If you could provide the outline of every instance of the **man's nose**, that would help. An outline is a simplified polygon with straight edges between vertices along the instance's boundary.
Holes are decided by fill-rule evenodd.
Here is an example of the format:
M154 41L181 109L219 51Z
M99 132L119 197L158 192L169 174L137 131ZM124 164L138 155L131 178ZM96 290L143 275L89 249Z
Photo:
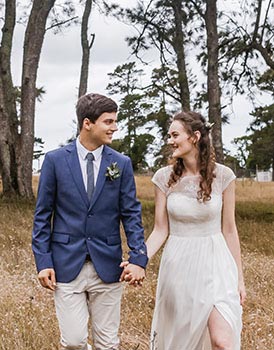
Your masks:
M112 128L111 128L113 132L118 130L118 126L117 123L113 123L112 126Z

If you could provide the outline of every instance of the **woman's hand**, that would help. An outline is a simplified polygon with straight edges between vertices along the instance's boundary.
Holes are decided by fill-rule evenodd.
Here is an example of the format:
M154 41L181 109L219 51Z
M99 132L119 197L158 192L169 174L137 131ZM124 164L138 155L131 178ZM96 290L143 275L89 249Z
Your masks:
M240 303L243 307L243 305L246 299L246 292L245 285L243 281L239 281L238 288L238 289L240 296Z

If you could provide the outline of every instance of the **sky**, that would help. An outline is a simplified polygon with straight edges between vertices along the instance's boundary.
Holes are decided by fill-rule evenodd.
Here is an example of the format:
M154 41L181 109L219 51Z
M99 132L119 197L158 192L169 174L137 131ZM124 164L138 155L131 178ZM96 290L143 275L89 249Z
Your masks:
M75 106L78 94L77 88L79 83L81 60L80 26L73 26L56 35L51 31L46 32L39 65L37 87L43 86L46 91L42 101L36 103L35 133L36 137L41 137L44 141L44 152L58 147L74 134L76 128L72 120L76 118L75 111ZM107 74L114 71L117 66L131 60L129 47L125 41L125 37L136 33L133 28L118 21L111 17L106 17L93 10L89 25L91 33L95 33L95 41L91 51L88 92L107 94L106 87L109 81ZM244 135L251 120L250 113L254 108L245 96L236 97L231 108L230 124L223 127L223 137L224 147L235 154L235 147L230 143L234 138ZM12 69L14 84L19 86L21 73L23 41L25 27L17 24L14 39L12 57ZM157 55L151 50L148 59L153 63L157 64ZM263 105L269 100L265 97L259 97L257 102ZM119 3L123 5L132 5L132 0L120 0Z

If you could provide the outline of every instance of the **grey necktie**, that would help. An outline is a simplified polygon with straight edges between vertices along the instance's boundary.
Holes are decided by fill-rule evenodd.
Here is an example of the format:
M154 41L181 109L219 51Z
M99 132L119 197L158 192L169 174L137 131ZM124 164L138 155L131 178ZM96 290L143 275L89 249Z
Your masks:
M94 156L92 153L88 153L86 157L87 161L87 192L89 200L89 201L91 200L94 189L94 171L93 164Z

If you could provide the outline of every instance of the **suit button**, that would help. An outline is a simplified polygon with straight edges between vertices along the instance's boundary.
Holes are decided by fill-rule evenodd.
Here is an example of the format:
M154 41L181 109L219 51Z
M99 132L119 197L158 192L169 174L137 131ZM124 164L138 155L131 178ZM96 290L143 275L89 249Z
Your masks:
M91 240L91 237L88 237L87 240Z
M88 215L89 218L93 216L93 213L89 214Z

